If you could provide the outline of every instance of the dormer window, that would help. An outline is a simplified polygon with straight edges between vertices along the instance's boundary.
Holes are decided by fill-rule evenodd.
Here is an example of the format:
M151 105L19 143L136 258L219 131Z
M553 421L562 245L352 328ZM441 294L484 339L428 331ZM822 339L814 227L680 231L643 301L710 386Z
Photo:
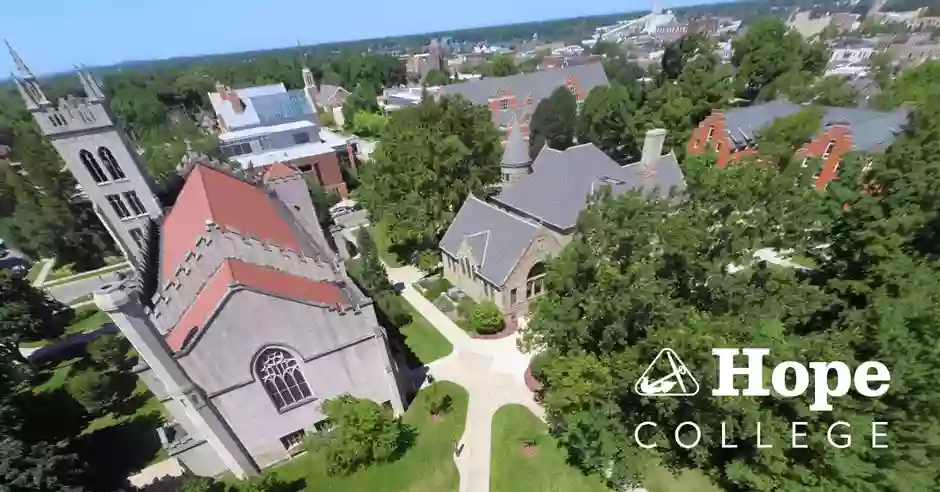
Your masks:
M836 141L831 139L826 148L826 149L822 155L823 160L827 159L830 155L836 143Z

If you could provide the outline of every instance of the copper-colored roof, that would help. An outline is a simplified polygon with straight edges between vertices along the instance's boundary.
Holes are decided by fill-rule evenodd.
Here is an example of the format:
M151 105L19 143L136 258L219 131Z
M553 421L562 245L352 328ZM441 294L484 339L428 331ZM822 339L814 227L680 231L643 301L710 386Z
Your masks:
M302 243L289 224L280 214L271 199L264 190L221 171L198 164L190 174L174 206L165 219L162 231L162 257L161 266L163 279L171 279L188 251L194 248L198 237L205 234L207 222L212 222L224 229L233 229L246 236L253 236L265 242L298 251L302 249Z
M210 318L232 291L234 287L241 286L257 292L300 301L333 306L349 304L340 287L332 283L312 280L296 276L274 269L256 265L233 259L226 259L212 276L172 330L166 336L167 343L171 350L178 352L191 340L201 334Z
M292 177L300 173L298 170L282 162L277 162L268 167L263 177L263 181L266 183L271 180Z

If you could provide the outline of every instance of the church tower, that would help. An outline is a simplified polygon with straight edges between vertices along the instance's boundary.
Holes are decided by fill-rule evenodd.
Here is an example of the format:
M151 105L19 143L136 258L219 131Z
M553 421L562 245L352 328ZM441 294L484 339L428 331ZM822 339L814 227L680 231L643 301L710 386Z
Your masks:
M153 190L152 182L143 167L136 149L109 110L105 96L98 81L83 68L77 68L77 74L86 95L84 98L66 97L53 104L46 98L37 79L11 46L6 44L18 72L13 78L28 110L34 118L42 134L48 138L91 202L95 212L130 263L139 269L146 240L148 223L163 216L163 210Z
M523 135L518 120L514 117L510 125L509 132L501 162L501 172L504 182L510 184L522 177L532 172L532 164L529 155L528 145Z

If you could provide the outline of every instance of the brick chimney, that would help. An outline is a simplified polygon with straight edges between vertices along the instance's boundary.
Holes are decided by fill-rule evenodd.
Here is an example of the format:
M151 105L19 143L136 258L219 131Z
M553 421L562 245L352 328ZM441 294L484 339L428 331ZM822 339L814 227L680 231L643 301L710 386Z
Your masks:
M228 87L218 82L216 84L216 91L220 96L221 99L229 102L232 106L234 111L239 114L243 113L245 109L244 103L235 92L234 92Z
M650 129L646 134L643 147L641 153L641 163L643 167L648 167L656 163L662 153L666 131L665 129Z

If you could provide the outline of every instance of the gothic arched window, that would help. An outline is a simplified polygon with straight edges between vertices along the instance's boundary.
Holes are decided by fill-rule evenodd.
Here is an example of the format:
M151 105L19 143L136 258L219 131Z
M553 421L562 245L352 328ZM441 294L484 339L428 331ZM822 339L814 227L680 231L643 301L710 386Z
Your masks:
M100 165L93 155L89 151L82 149L79 154L81 160L85 167L96 183L100 183L110 181L104 173Z
M117 162L111 151L106 147L99 147L98 154L104 163L109 173L110 173L114 180L123 179L126 177L123 171Z
M278 410L282 410L298 403L312 398L312 394L296 359L285 350L278 348L268 348L258 356L255 369L260 380Z
M527 275L526 296L528 298L532 298L542 294L545 288L544 284L545 274L545 268L544 263L539 262L532 266Z

